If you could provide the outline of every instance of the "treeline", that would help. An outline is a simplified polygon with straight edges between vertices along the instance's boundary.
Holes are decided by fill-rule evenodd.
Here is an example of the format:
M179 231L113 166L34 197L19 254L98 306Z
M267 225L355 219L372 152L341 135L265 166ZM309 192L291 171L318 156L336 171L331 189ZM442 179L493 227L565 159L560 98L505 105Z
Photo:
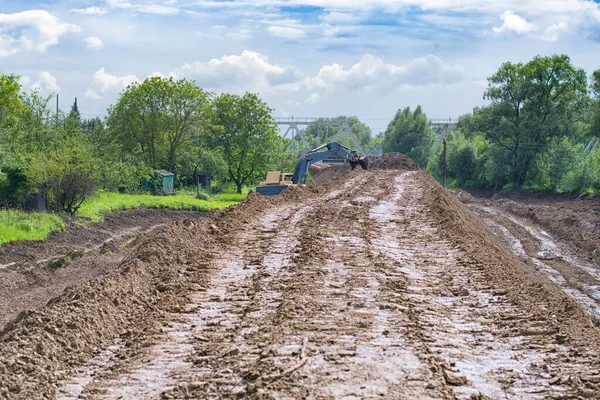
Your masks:
M600 137L600 69L588 77L583 69L575 68L567 55L556 55L551 57L537 57L526 63L504 63L493 76L488 78L488 87L483 96L490 104L461 117L456 128L447 136L447 175L450 185L466 187L491 187L497 190L524 189L563 192L593 193L600 190L600 147L597 142ZM384 150L406 152L421 166L426 167L436 178L442 178L442 145L434 146L436 137L420 107L413 112L408 109L400 110L385 132Z
M69 113L54 113L48 107L51 97L41 97L38 92L23 93L18 75L0 75L0 208L22 208L37 194L46 194L50 209L72 213L96 190L136 192L155 170L165 169L175 174L175 187L193 185L198 171L207 171L218 181L232 183L238 191L263 179L268 170L292 171L298 156L290 151L292 147L298 152L305 148L300 137L285 139L280 136L269 106L254 94L234 95L225 93L217 96L200 88L193 81L154 77L127 87L104 119L83 119L75 101ZM451 185L470 187L517 188L563 192L597 192L600 187L600 69L589 78L584 71L573 66L566 55L537 57L526 63L504 63L489 80L484 96L489 104L461 117L457 126L447 137L447 177ZM350 127L359 145L369 154L392 151L404 152L439 179L442 169L442 148L421 107L399 109L385 131L374 137L369 127L354 116L319 120L302 133L310 148L332 140L344 122ZM354 148L346 134L336 139Z
M283 157L272 157L285 146L271 115L272 110L256 95L249 93L241 96L226 94L217 96L200 88L192 81L154 77L131 85L122 93L117 103L110 107L106 119L83 119L75 101L69 113L54 113L47 107L51 97L43 98L37 92L23 93L17 75L0 75L0 207L21 208L33 194L45 193L50 209L74 213L88 196L98 189L110 191L133 192L140 190L145 179L151 179L154 170L164 169L176 174L176 187L193 184L197 171L207 171L217 179L234 183L238 192L246 185L263 178L266 171Z

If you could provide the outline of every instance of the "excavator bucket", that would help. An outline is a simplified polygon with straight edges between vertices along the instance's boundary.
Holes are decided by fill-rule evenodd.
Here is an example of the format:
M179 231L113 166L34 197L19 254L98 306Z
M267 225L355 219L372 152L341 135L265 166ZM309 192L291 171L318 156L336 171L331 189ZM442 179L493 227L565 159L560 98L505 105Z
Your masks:
M359 165L361 166L363 170L368 170L368 167L369 161L367 157L360 157L362 158L357 158L357 159L353 161L349 161L352 171L353 170Z

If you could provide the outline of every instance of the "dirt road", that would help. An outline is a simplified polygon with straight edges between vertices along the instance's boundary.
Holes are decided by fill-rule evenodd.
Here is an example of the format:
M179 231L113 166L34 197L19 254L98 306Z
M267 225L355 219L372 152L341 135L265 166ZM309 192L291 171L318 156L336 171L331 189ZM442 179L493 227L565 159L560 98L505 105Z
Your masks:
M600 397L600 336L586 311L532 266L515 256L490 233L482 220L439 187L428 174L420 171L377 170L356 171L327 188L288 190L275 199L253 196L242 204L207 221L180 222L157 233L124 262L120 273L63 295L44 310L24 316L3 333L0 348L0 395L6 398L109 399L207 398L348 399L376 398L429 399L555 399Z

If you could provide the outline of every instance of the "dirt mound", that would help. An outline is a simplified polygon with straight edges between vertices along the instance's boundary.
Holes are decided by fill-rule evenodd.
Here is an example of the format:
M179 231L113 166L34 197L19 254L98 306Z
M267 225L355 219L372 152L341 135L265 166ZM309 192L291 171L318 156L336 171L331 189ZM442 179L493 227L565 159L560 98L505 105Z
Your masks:
M428 196L434 197L431 201L431 210L435 215L442 232L461 249L469 253L488 277L490 282L500 282L503 287L494 287L499 292L506 293L513 302L530 311L530 319L538 321L544 326L551 327L565 337L580 345L589 345L590 341L589 333L593 323L581 306L566 296L546 278L537 273L535 267L524 263L507 249L499 244L476 213L469 209L442 187L429 174L423 174L423 180L429 189Z
M596 258L600 258L600 216L596 207L586 207L581 203L577 203L573 208L559 204L553 205L528 205L506 200L500 200L496 202L501 208L511 213L531 221L539 225L555 236L570 243L584 252L589 259Z
M206 217L208 213L191 211L181 211L162 209L140 209L138 210L117 211L106 215L104 223L80 225L72 222L66 231L55 233L44 241L25 241L6 244L0 248L0 325L0 329L23 310L41 308L51 299L61 294L67 286L83 283L104 276L117 269L126 256L132 253L139 244L137 238L163 225L173 222Z
M328 165L320 163L315 164L310 166L309 172L312 178L316 184L321 185L325 185L343 178L347 176L351 171L351 166L346 164L342 165Z
M153 326L146 326L143 321L153 321L149 316L158 313L158 307L176 307L186 299L175 297L173 289L196 283L202 283L210 272L207 267L223 236L250 221L250 217L272 205L283 202L292 197L303 195L301 188L294 188L284 196L268 197L252 194L239 205L223 211L211 212L212 218L190 221L175 222L139 239L139 244L135 251L123 261L118 270L107 276L80 285L69 287L58 297L50 301L46 307L33 311L24 311L13 321L7 324L0 334L0 399L39 399L54 398L58 373L82 362L91 356L101 344L106 343L119 336L129 338L132 332L157 329Z
M386 153L379 157L371 161L369 168L371 169L400 170L416 170L420 169L409 157L403 154L395 152L389 152L391 153Z

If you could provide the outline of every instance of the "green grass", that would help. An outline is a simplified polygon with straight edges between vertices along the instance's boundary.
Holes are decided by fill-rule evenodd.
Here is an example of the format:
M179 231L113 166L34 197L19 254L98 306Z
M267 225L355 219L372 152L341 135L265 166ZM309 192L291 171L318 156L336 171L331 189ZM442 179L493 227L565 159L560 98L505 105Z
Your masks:
M78 211L78 216L88 218L94 222L103 222L103 218L102 213L118 210L123 210L141 208L159 208L181 210L208 211L215 208L223 209L242 200L236 196L216 198L213 200L199 200L187 194L180 194L172 196L155 196L147 194L126 194L103 192L94 197L87 200Z
M58 215L46 213L28 213L16 210L0 210L0 244L14 241L25 240L43 240L52 232L60 231L65 229L65 225L62 219Z
M232 193L221 193L213 195L212 194L212 198L216 201L225 202L239 202L247 197L248 193L248 190L244 190L242 194Z
M103 192L87 200L78 211L77 215L82 218L81 223L91 222L100 223L104 221L103 213L119 210L145 208L183 210L206 211L213 209L222 209L237 203L247 196L247 190L244 194L224 193L212 196L212 200L200 200L195 198L195 192L191 194L187 193L170 196L155 196L147 194L126 194ZM64 230L66 225L62 218L58 215L49 213L28 213L16 210L0 210L0 245L8 242L24 240L43 240L52 232Z

